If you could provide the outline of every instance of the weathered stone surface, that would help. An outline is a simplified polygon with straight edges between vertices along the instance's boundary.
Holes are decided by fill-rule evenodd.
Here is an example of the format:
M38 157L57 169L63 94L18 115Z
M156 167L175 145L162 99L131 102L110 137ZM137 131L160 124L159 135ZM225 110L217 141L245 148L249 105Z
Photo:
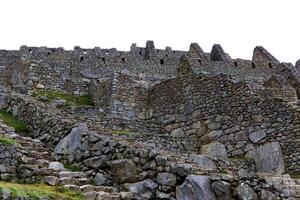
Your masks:
M190 159L197 163L200 166L205 169L210 170L216 170L217 168L216 164L210 159L206 156L204 155L190 155Z
M222 130L214 130L216 131L212 131L206 134L200 138L201 143L204 144L208 144L218 139L222 134Z
M2 189L1 187L0 192L0 199L5 200L11 200L11 195L12 195L10 190L8 189Z
M150 179L146 179L146 180L140 182L134 183L129 186L129 191L133 193L133 195L134 199L141 200L155 199L156 195L157 184L151 180Z
M211 187L211 182L209 176L205 176L189 175L186 179L184 183L177 189L176 194L176 198L179 200L217 200L217 199Z
M111 166L112 173L114 180L118 182L119 183L131 183L137 181L138 176L137 175L137 169L135 164L132 160L128 159L122 159L120 160L115 160L110 163L110 168Z
M66 100L62 99L56 99L52 101L51 104L55 107L59 108L65 106L66 104Z
M227 159L228 157L228 155L226 147L222 144L218 142L212 142L212 143L205 145L204 144L201 148L201 153L204 154L208 155L210 157L214 158L218 158Z
M57 184L58 178L54 176L46 176L44 179L45 183L49 184L49 185L53 186Z
M94 179L96 185L101 186L102 185L106 185L108 182L107 178L105 177L104 176L102 173L97 173Z
M160 185L169 186L171 187L176 185L176 181L177 179L176 175L173 175L175 174L164 172L166 173L158 173L157 175L156 182Z
M263 200L278 200L279 198L271 192L266 190L262 189L260 193L260 199Z
M35 87L38 89L44 89L45 87L45 86L39 83L39 85L38 83Z
M254 157L257 172L264 173L269 173L277 175L281 175L285 170L284 164L283 157L280 145L278 142L270 142L272 143L267 143L258 148L255 152Z
M100 155L102 156L98 156L87 159L84 160L84 164L89 167L96 168L102 168L107 166L107 161L109 161L109 157L106 155Z
M5 94L0 94L0 109L6 108L7 106L7 95Z
M231 200L232 198L231 184L227 182L223 181L217 181L212 184L212 187L218 199L227 200Z
M266 133L263 129L262 131L254 132L253 132L249 134L249 138L253 143L257 143L258 142L264 138L266 137Z
M184 135L185 135L183 130L181 128L177 128L179 129L176 129L171 132L171 136L181 138L179 137L184 137Z
M60 170L65 170L64 165L62 163L58 162L53 162L49 163L48 169L49 167L49 169Z
M82 144L81 142L81 138L84 134L88 133L88 129L86 124L82 123L83 124L79 124L73 128L72 129L69 135L68 135L61 140L60 141L56 146L54 150L54 153L59 154L63 154L68 156L69 161L73 161L75 154L74 156L75 151L80 148Z
M85 78L90 79L96 79L100 77L95 71L85 70L81 71L80 70L80 74Z
M252 188L248 185L244 183L241 183L236 189L236 193L237 195L240 200L256 200L258 199L256 194Z

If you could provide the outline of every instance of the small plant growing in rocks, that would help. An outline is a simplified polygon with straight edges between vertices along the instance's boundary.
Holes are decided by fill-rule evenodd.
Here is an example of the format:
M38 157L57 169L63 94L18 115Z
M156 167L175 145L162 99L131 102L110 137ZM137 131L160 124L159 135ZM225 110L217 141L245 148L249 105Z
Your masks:
M23 132L21 133L27 133L28 131L28 129L25 123L17 118L13 116L9 113L4 110L0 110L0 119L4 121L3 122L9 126L14 128L17 133Z
M3 145L13 145L18 144L16 141L10 138L0 135L0 144Z

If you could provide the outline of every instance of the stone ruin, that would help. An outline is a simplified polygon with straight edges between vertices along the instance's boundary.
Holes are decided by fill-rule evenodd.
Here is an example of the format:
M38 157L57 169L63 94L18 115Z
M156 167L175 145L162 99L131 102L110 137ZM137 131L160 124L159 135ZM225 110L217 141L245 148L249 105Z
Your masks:
M23 46L17 51L0 50L0 109L5 110L25 122L29 130L29 138L17 133L10 127L0 120L0 133L18 141L21 145L0 145L0 179L5 180L20 180L24 182L41 182L51 185L59 185L84 193L84 199L137 199L224 200L237 199L246 200L300 199L300 160L300 110L298 98L300 97L300 60L294 65L290 63L282 63L264 48L259 46L254 49L252 60L232 59L219 44L214 45L210 53L205 53L197 43L191 43L189 51L172 50L170 46L165 49L156 49L153 41L147 41L145 48L132 44L130 51L119 51L115 48L102 50L99 46L88 50L76 46L73 51L60 48L34 47ZM93 105L83 106L65 105L63 99L56 99L51 103L42 98L35 98L32 94L40 91L57 91L78 96L89 95L93 101ZM80 171L73 172L65 168L63 164L76 166Z

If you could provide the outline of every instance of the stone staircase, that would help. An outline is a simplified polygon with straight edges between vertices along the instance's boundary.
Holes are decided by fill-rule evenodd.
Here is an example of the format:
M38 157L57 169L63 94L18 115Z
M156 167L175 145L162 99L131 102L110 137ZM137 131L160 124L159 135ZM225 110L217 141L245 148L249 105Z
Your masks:
M113 187L107 186L96 186L91 184L91 178L87 177L85 173L81 172L75 172L64 168L63 164L55 160L55 156L50 148L45 145L38 140L23 136L19 134L15 133L14 129L4 124L0 120L0 134L5 137L13 139L16 143L16 147L18 151L22 153L22 158L18 167L18 177L23 180L30 182L40 181L45 183L51 186L61 186L77 192L81 192L85 199L89 200L100 199L114 200L125 199L121 198L122 194L118 193L117 189Z

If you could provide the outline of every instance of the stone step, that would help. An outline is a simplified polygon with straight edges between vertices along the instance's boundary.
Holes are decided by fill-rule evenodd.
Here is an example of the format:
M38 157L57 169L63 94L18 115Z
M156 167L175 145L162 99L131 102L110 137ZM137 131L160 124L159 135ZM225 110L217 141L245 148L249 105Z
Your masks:
M118 194L111 194L104 192L99 192L92 191L84 193L83 192L84 199L89 200L121 200L120 195Z
M59 172L59 177L62 178L66 177L73 178L86 178L84 173L82 172L75 172L65 171L61 171L63 172Z
M92 199L92 200L97 199L110 200L108 199L117 200L121 199L119 194L117 194L115 189L107 189L112 187L102 187L90 185L79 186L77 185L64 185L64 187L76 192L82 192L85 198L83 199Z
M57 179L57 184L60 185L77 185L79 187L85 185L89 183L89 179L87 178L76 178L65 177Z

